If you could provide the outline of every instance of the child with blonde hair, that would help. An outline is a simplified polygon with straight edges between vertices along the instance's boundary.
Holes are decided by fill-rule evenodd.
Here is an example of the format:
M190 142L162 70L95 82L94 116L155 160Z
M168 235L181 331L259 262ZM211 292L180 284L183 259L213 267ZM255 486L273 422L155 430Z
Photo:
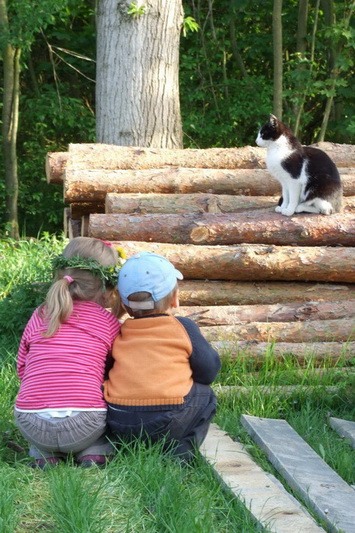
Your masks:
M77 237L70 241L61 255L54 259L53 264L56 271L56 278L49 290L45 302L35 310L24 331L20 344L17 365L20 387L15 406L15 420L22 434L30 443L29 455L35 459L33 466L41 468L58 463L71 452L80 466L88 466L94 464L103 465L112 451L112 446L105 436L106 426L106 406L102 392L106 361L111 350L112 344L120 329L119 314L119 298L115 287L120 263L117 251L110 245L98 239L83 237ZM113 312L108 311L106 307L111 307Z

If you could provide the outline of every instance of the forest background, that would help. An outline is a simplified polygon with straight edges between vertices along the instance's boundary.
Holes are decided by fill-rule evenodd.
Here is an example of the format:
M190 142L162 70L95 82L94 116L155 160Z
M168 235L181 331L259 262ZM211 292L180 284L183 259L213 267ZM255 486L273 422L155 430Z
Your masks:
M180 47L180 98L185 148L228 147L254 145L258 128L274 110L275 65L281 61L283 68L277 83L282 86L282 119L294 129L303 144L310 144L319 140L355 144L354 35L353 1L316 0L312 1L292 0L282 3L282 42L281 57L275 57L273 18L274 1L230 0L183 0L185 18ZM96 69L95 0L62 0L45 2L46 9L39 9L41 2L21 1L21 6L10 20L13 33L21 44L20 109L17 147L19 184L19 218L21 235L36 236L42 232L59 233L63 228L63 208L62 187L45 182L45 154L50 151L67 151L69 143L95 142L95 75ZM0 152L0 203L5 203L5 185L2 175L4 154ZM0 234L6 236L5 216L3 210L0 214ZM0 74L0 92L3 86L3 70ZM302 13L306 9L308 14L306 25Z

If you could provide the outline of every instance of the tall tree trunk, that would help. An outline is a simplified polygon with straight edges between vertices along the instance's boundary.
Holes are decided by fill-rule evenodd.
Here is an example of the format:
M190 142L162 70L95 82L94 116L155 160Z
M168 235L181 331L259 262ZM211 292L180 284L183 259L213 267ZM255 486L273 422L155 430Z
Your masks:
M337 65L337 59L343 45L343 44L340 40L335 46L332 38L330 38L329 51L329 68L330 66L329 86L328 90L329 94L326 103L322 124L317 140L320 142L324 141L330 115L333 105L334 97L336 94L337 80L341 70ZM324 10L327 24L330 29L335 22L334 4L333 0L325 0L322 2ZM343 30L348 30L352 14L355 7L355 3L353 0L346 10L344 7L343 26Z
M273 15L273 45L274 67L274 86L273 107L273 111L280 121L282 119L282 97L283 75L283 61L282 38L282 0L274 0Z
M298 24L297 31L296 52L299 56L300 63L297 70L301 73L306 69L302 61L305 57L305 53L307 48L307 31L308 9L308 0L299 0ZM303 89L304 91L303 84L304 83L301 78L297 84L298 100L297 105L295 109L296 113L296 120L294 128L294 133L296 137L299 131L300 121L303 109L304 104Z
M179 70L179 51L180 33L183 21L182 0L152 0L145 2L138 0L133 3L129 0L100 0L98 4L97 19L96 132L97 142L129 146L144 146L168 148L182 148L182 129L180 111L178 74Z
M8 223L8 230L11 237L15 239L19 239L18 210L18 181L17 158L17 139L18 125L19 103L19 91L20 59L21 49L13 47L9 42L2 47L4 84L3 93L2 128L2 141L4 158L6 193L6 219ZM7 7L6 0L0 0L0 25L1 31L8 33L8 28Z

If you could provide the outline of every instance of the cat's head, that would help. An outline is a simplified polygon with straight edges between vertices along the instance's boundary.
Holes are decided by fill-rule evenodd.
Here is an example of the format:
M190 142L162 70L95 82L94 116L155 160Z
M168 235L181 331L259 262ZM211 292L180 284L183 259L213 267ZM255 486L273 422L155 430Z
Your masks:
M267 147L278 139L282 135L289 129L283 123L279 121L275 115L271 114L270 113L268 122L261 127L258 133L256 140L256 145L263 147Z

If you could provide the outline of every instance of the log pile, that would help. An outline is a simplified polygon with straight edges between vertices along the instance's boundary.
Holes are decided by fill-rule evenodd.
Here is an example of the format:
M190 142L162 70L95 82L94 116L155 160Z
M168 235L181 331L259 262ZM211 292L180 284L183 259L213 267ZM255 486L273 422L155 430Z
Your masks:
M348 358L354 357L355 329L355 146L319 142L318 147L327 152L337 165L342 179L344 198L343 212L332 216L301 214L288 218L274 212L280 193L280 186L265 168L265 150L258 147L171 150L94 144L71 144L67 152L49 153L46 160L46 174L48 183L62 183L67 207L65 211L65 229L68 236L89 235L123 246L128 256L140 250L154 251L168 257L184 275L180 288L181 314L193 318L219 350L231 356L263 358L269 346L273 346L275 359L291 353L298 357L301 365L311 353L321 365L328 356L334 363L343 355Z

